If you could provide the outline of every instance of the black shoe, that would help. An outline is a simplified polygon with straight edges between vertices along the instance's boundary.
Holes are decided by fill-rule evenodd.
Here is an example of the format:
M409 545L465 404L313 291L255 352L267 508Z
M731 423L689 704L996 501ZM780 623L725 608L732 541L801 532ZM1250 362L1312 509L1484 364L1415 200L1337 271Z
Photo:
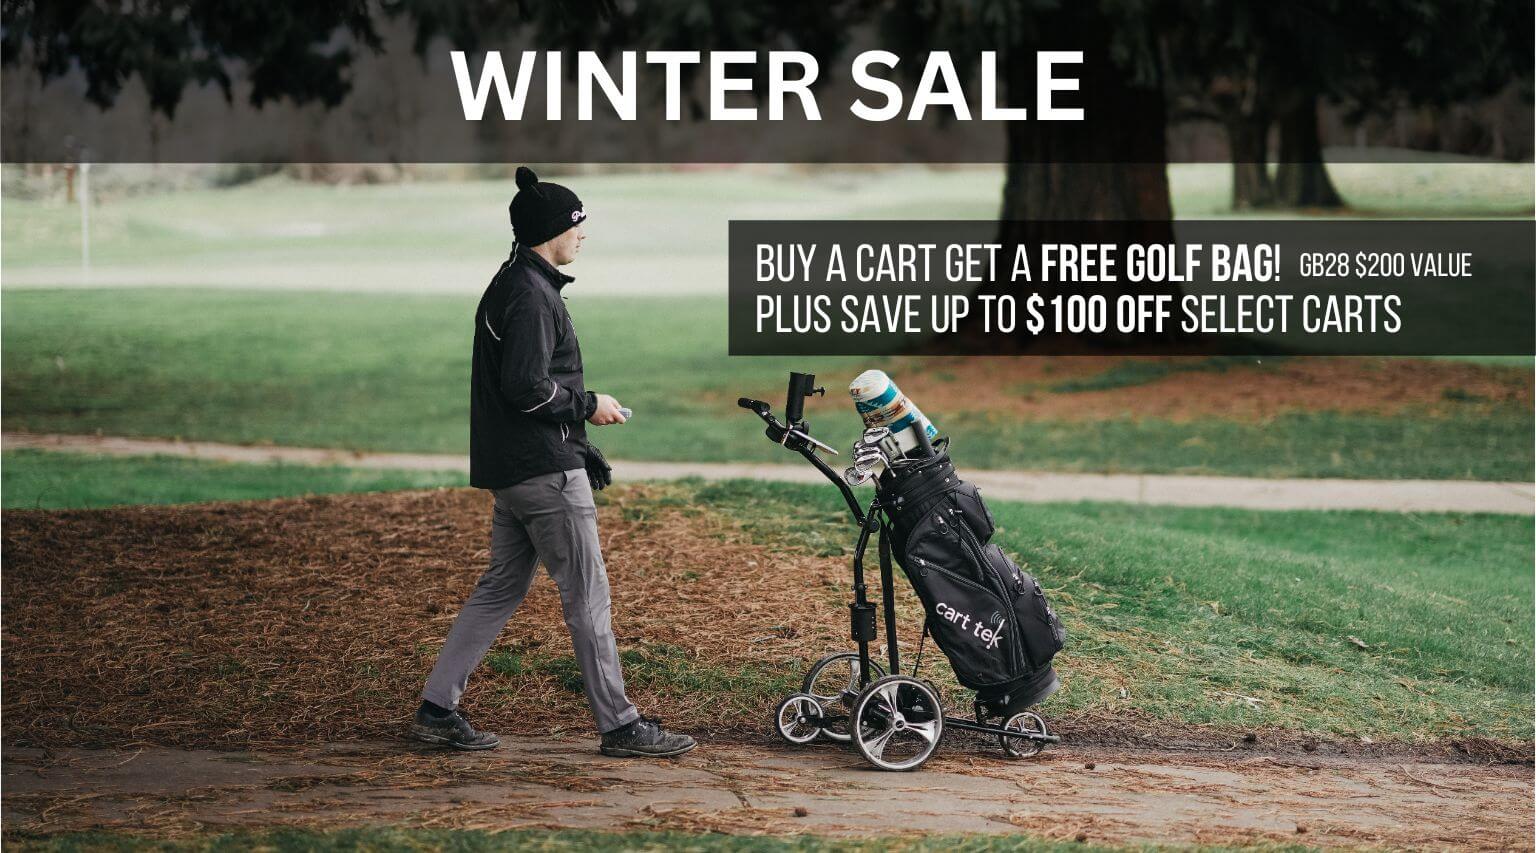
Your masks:
M484 750L498 747L500 742L497 735L475 730L462 712L456 710L444 716L434 715L424 710L418 710L409 731L409 737L428 743L448 745L461 750Z
M603 734L600 749L601 754L617 757L668 757L680 755L696 747L694 739L687 735L665 731L658 720L642 717L625 727Z

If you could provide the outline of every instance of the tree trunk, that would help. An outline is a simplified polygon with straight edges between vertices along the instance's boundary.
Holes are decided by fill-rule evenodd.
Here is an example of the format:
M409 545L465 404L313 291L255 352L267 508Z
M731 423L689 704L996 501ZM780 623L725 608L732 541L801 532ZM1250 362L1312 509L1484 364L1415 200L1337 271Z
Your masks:
M1330 180L1324 161L1318 119L1318 100L1315 94L1309 93L1298 98L1281 111L1279 163L1275 181L1276 196L1280 203L1292 207L1342 208L1345 204Z
M1166 172L1166 112L1160 78L1152 85L1134 85L1131 74L1110 60L1114 22L1093 3L1067 4L1041 24L1042 31L1076 33L1089 58L1082 68L1081 91L1093 93L1087 122L1010 122L1006 124L1008 165L1002 202L1001 236L1005 242L1024 235L1030 223L1040 220L1112 221L1141 220L1171 237L1171 209ZM1033 92L1033 45L1018 45L1013 56L1004 56L1009 93Z
M1173 243L1172 216L1165 151L1166 116L1161 92L1129 85L1125 76L1104 63L1088 64L1103 71L1083 81L1083 89L1094 93L1091 109L1115 116L1123 132L1107 133L1083 123L1012 122L1007 125L1007 168L1003 192L998 236L1007 258L1019 243L1064 242ZM1135 344L1111 333L1045 343L1022 329L1011 340L1013 352L1049 350L1072 352ZM1057 294L1091 289L1112 298L1122 292L1148 292L1157 288L1130 283L1084 285L1038 283L1026 286L1048 299ZM1016 292L1019 286L1002 282L982 287L982 292ZM1099 234L1063 223L1101 223ZM1179 296L1177 285L1163 285L1163 291ZM985 352L1004 354L989 340Z
M1000 238L1005 242L1029 235L1031 224L1045 221L1142 222L1149 233L1171 236L1171 206L1165 164L1021 162L1015 159L1008 162L1002 202Z
M1272 206L1276 198L1267 170L1269 121L1267 113L1234 116L1226 125L1233 169L1232 188L1232 209L1247 210Z

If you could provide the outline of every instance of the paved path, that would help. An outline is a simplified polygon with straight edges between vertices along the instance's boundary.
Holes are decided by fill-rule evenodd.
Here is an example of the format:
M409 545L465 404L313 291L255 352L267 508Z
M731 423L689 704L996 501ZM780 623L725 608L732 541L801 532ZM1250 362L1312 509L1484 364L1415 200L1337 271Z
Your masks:
M957 737L916 773L881 773L844 747L824 745L796 749L707 743L680 759L655 762L604 760L589 741L507 737L502 747L486 753L429 752L403 743L341 743L282 753L223 753L150 747L138 750L6 749L4 765L4 821L7 829L41 833L95 829L151 835L279 826L337 827L386 824L451 828L505 829L522 827L869 836L923 833L1014 833L1099 843L1302 843L1330 847L1531 849L1532 780L1529 766L1441 764L1408 758L1364 759L1319 755L1267 755L1260 751L1193 753L1075 748L1068 744L1027 760L1006 760L995 744Z
M1016 471L968 471L964 474L993 498L1034 502L1104 501L1185 506L1221 506L1256 509L1357 509L1400 512L1479 512L1524 515L1536 515L1536 484L1513 482L1402 480L1290 479L1163 475L1109 475ZM354 452L350 451L106 437L4 433L0 440L7 451L22 448L128 456L167 455L230 462L324 465L379 469L452 471L467 472L467 458L459 455ZM811 466L710 463L614 461L615 475L620 480L668 479L699 477L709 480L739 478L801 482L825 482Z

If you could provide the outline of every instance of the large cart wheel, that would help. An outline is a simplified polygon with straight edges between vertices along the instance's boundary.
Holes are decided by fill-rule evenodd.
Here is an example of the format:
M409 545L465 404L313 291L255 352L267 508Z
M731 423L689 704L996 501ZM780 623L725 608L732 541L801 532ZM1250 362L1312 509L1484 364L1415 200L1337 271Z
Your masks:
M802 692L815 698L821 709L823 736L832 741L847 742L852 738L849 729L849 711L862 689L859 657L857 653L837 653L822 658L813 665L804 679ZM878 661L870 660L871 679L878 680L886 675Z
M1045 747L1045 741L1027 736L1034 735L1042 738L1049 735L1046 724L1042 717L1032 712L1021 712L1010 717L1003 725L1004 729L1025 736L999 735L999 740L1004 753L1012 758L1027 758L1038 754Z
M796 693L791 695L781 702L776 711L776 728L781 737L786 741L795 745L804 745L816 739L821 733L821 709L815 698L803 693Z
M935 752L943 732L943 714L938 694L925 682L903 675L891 675L873 682L862 692L854 704L851 729L855 746L864 758L882 770L909 771L921 766Z

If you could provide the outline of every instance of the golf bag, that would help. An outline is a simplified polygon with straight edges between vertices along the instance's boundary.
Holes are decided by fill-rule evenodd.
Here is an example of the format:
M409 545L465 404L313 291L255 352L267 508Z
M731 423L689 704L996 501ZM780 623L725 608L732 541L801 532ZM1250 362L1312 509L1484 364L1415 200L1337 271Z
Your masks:
M995 521L975 486L958 478L947 452L940 450L931 457L895 467L879 481L879 500L890 523L887 528L893 554L925 607L925 629L948 658L961 685L976 691L978 702L994 715L1008 716L1046 699L1059 685L1051 660L1065 643L1065 631L1038 582L1012 562L991 540Z

